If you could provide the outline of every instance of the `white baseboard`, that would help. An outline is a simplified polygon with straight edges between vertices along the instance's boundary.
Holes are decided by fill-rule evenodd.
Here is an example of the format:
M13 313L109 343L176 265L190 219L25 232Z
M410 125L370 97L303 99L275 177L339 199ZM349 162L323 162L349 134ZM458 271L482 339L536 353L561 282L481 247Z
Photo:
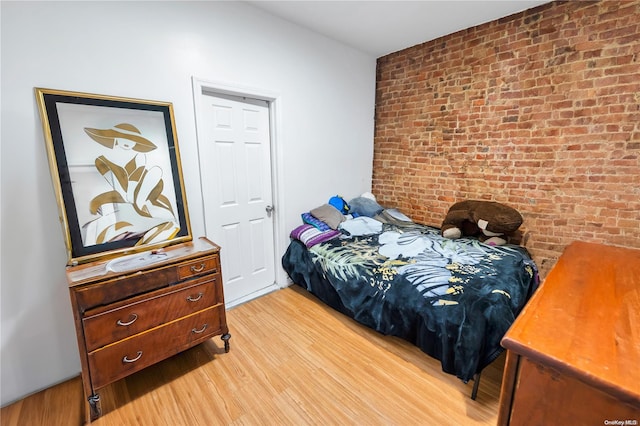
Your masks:
M273 284L241 297L230 301L225 301L225 305L226 309L230 309L234 307L264 295L280 289L281 287L275 283Z

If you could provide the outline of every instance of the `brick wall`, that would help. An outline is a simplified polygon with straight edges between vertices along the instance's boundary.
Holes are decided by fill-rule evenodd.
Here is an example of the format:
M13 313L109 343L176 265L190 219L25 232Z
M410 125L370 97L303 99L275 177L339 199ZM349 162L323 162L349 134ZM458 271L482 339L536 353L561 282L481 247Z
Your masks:
M524 215L523 242L535 259L544 277L568 243L579 240L640 248L640 1L606 1L598 2L556 2L475 27L379 58L377 66L376 119L373 174L373 192L382 205L398 207L419 222L439 227L450 205L464 199L495 200L515 207Z

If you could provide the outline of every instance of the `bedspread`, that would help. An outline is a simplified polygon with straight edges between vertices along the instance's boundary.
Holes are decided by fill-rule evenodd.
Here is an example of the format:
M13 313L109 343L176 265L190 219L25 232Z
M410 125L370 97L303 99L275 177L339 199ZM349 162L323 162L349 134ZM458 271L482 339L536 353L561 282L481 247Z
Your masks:
M503 352L499 342L538 285L537 268L524 248L510 245L493 247L470 238L452 240L441 237L438 229L416 224L399 225L384 224L381 232L371 235L336 238L309 248L293 239L281 262L293 282L304 287L329 305L359 322L384 334L400 337L413 343L426 353L441 361L442 369L466 382Z

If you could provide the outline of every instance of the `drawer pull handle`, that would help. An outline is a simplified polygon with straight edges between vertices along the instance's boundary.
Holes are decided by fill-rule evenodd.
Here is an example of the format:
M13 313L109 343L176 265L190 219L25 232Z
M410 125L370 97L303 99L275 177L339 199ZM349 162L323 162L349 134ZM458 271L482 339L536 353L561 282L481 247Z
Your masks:
M138 317L137 314L134 313L130 315L131 320L127 322L123 322L120 320L117 321L117 325L122 326L128 326L132 324L136 321Z
M197 267L194 265L192 265L190 269L192 271L190 272L197 273L202 272L205 268L205 262L201 263L199 267Z
M124 356L122 362L125 363L131 363L135 362L140 359L142 355L142 351L138 351L136 357L132 359L130 359L126 356Z
M197 296L194 299L194 297L190 295L185 299L190 302L195 302L199 300L203 297L203 292L199 292Z
M197 334L203 333L207 327L208 325L206 322L200 330L198 330L195 328L192 329L192 333Z

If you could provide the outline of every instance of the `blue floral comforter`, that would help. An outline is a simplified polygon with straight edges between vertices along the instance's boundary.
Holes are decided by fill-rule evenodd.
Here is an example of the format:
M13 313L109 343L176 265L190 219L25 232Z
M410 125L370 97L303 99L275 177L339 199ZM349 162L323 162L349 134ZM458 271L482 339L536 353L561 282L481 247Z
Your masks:
M538 285L537 268L524 248L510 245L494 247L470 238L452 240L441 237L438 229L416 224L399 225L384 224L381 232L371 235L336 238L308 249L299 240L292 241L281 261L293 282L304 287L329 305L359 322L384 334L400 337L413 343L426 353L441 361L443 371L454 374L465 383L502 353L501 339Z

